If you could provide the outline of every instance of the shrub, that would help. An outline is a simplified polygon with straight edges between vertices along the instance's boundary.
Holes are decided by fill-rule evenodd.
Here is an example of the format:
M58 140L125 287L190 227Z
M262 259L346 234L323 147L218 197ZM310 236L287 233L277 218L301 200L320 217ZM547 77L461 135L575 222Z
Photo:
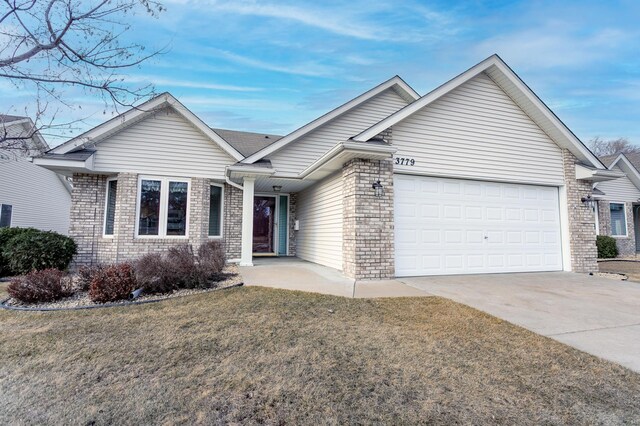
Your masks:
M39 271L33 271L24 276L13 279L7 289L10 296L24 303L35 303L55 301L72 294L70 280L59 270L50 268Z
M172 247L164 254L156 253L150 253L143 256L134 263L135 273L138 284L148 293L164 293L185 288L208 288L222 271L225 264L225 255L223 246L220 241L204 243L199 249L197 257L195 256L191 245L185 244Z
M70 238L55 232L32 230L28 232L22 232L8 240L3 250L3 257L7 260L10 271L14 274L24 274L34 270L41 270L51 268L62 270L66 269L76 253L76 243Z
M100 303L110 302L128 298L129 294L135 289L136 283L133 268L130 264L123 263L106 266L99 271L101 272L96 273L89 287L89 297L93 302Z
M137 260L134 265L136 279L139 286L143 288L146 293L164 293L169 292L177 288L176 281L173 270L169 269L165 257L159 253L148 253Z
M202 271L207 277L209 280L222 272L226 263L226 256L223 244L219 241L209 241L208 243L202 244L198 250L198 264Z
M182 244L176 246L170 247L167 252L165 258L165 266L175 282L176 288L193 288L199 286L201 279L193 251L192 246L188 244Z
M615 238L610 236L598 235L596 241L598 257L604 259L617 257L618 253L618 250Z
M96 276L104 270L105 266L100 264L95 265L87 266L81 266L78 271L78 277L76 283L77 288L83 291L88 291L91 283Z
M23 233L34 232L41 232L33 228L28 228L6 227L4 228L0 228L0 277L4 276L11 275L11 271L8 262L8 258L3 255L4 250L10 240L18 235Z

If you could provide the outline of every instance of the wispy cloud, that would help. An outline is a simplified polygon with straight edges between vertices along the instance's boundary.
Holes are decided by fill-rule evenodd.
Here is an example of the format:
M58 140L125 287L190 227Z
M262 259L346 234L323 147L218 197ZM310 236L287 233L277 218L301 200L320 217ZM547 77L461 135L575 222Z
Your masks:
M138 83L151 83L155 85L169 87L180 87L207 90L243 92L253 92L262 91L262 88L243 86L230 85L200 82L191 80L171 79L158 76L148 75L150 76L130 76L126 78L125 82Z
M217 2L211 6L214 10L246 15L260 16L287 20L292 21L327 31L335 34L367 40L376 40L380 41L388 39L389 36L382 33L374 26L363 24L356 22L350 22L339 13L333 13L329 14L326 9L301 7L278 4L268 4L255 2L234 1L230 2Z
M324 65L317 62L311 62L299 63L294 65L286 64L279 64L265 61L233 53L228 51L216 49L209 49L208 52L213 56L242 65L259 69L287 74L291 74L312 77L324 77L334 75L340 70L336 67Z

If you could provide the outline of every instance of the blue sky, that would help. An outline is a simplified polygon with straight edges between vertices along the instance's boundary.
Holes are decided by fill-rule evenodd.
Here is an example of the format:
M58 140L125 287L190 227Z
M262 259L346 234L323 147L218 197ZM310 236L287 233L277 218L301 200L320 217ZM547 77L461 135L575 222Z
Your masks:
M584 142L598 135L605 138L628 137L635 143L640 142L640 2L564 1L533 1L409 2L352 0L348 2L205 1L169 0L164 2L168 10L156 18L139 15L132 18L135 30L126 36L153 49L168 46L168 51L127 74L130 84L154 83L158 92L169 91L206 122L214 127L285 134L396 74L403 78L422 95L493 53L498 53ZM74 104L83 107L81 111L63 111L58 119L90 115L84 129L111 117L99 100L75 94ZM0 95L13 105L19 106L26 100L0 85ZM53 146L63 140L51 140Z

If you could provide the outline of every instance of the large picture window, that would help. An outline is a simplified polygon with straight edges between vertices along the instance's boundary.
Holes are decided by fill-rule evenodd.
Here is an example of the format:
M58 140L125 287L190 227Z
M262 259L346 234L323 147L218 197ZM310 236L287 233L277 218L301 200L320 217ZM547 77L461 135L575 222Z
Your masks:
M223 200L223 188L218 185L211 185L210 190L209 222L208 236L212 237L221 237L222 235Z
M611 234L613 236L627 236L627 229L625 207L624 203L610 203Z
M142 178L139 183L138 200L138 212L137 235L142 236L175 237L187 237L188 220L189 180L176 178Z
M108 236L112 236L114 234L115 214L116 199L117 189L117 180L113 179L107 181L106 205L105 210L105 218L104 235Z

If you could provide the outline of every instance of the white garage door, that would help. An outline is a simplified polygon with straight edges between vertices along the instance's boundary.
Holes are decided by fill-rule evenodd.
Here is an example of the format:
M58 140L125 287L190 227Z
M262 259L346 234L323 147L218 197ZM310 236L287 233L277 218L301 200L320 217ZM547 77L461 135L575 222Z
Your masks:
M407 276L515 272L556 271L562 269L561 241L558 188L552 187L512 184L401 175L394 176L395 207L395 228L396 276Z

